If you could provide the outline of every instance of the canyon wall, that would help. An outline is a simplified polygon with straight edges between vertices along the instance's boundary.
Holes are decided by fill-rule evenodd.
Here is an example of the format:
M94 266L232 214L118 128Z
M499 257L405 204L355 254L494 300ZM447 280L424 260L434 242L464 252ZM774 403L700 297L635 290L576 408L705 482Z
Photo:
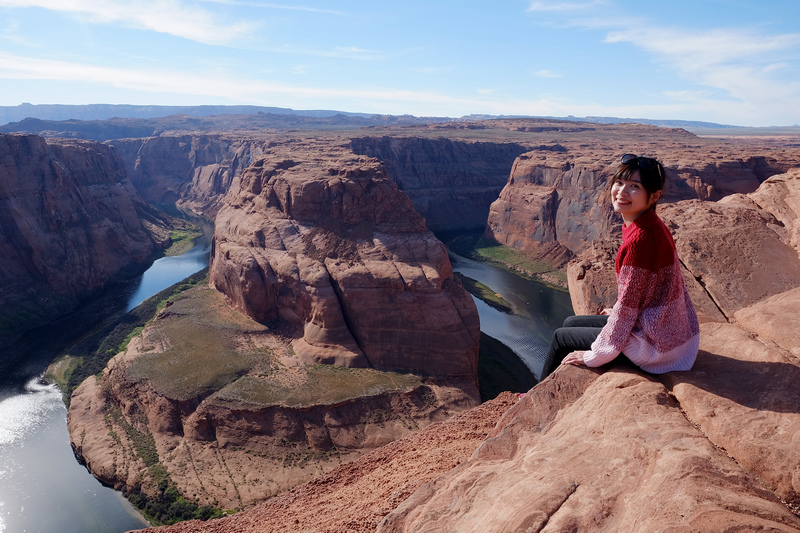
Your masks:
M631 137L623 144L616 144L611 137L598 136L584 143L564 142L561 151L543 146L521 155L515 162L507 184L491 207L486 228L486 235L500 243L515 248L530 257L561 267L596 241L618 238L618 224L609 203L603 201L605 185L618 166L622 150L656 158L664 164L668 176L662 205L688 199L717 200L729 195L754 192L767 177L786 171L798 158L798 153L781 154L784 159L776 159L779 153L764 147L762 156L750 147L693 138L689 135L629 124ZM648 142L633 137L637 129Z
M428 228L434 231L474 229L484 227L490 206L508 180L509 172L516 157L528 150L528 146L513 142L462 141L450 139L378 135L349 138L340 134L329 139L332 148L346 143L354 153L380 159L384 164L388 175L411 200L417 210L425 217ZM110 141L122 155L131 180L144 198L155 203L175 203L212 219L222 204L222 197L235 184L252 161L271 146L296 142L286 136L261 133L249 135L163 135L141 139L122 139Z
M165 135L135 139L119 139L109 142L117 149L125 163L131 182L145 199L156 204L174 204L213 220L227 192L239 179L243 171L272 142L263 139L264 135L245 137L217 135L188 135Z
M486 225L489 206L496 198L508 180L509 172L516 157L528 150L528 146L515 142L496 142L451 140L445 137L432 138L391 136L365 136L350 139L350 147L355 153L377 158L383 162L391 178L411 200L417 210L425 217L428 227L433 231L460 230L482 228Z
M124 165L115 151L108 146L88 141L48 140L32 135L0 135L0 279L0 347L24 331L48 321L72 309L80 298L101 287L127 267L146 262L156 248L169 243L169 232L161 215L141 199L126 176Z
M453 274L445 246L426 228L425 221L388 175L381 162L329 144L307 140L267 147L230 190L217 215L207 287L195 288L168 304L137 338L110 361L101 375L87 378L71 396L68 425L74 452L102 482L157 501L169 486L196 504L243 509L427 425L478 404L477 371L479 320L475 303Z

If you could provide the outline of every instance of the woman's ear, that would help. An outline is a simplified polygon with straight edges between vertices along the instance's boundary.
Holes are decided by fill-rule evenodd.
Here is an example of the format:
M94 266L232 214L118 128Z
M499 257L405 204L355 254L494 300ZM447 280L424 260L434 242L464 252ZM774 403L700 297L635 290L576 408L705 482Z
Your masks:
M651 194L649 198L648 207L652 207L661 197L663 193L663 191L659 190Z

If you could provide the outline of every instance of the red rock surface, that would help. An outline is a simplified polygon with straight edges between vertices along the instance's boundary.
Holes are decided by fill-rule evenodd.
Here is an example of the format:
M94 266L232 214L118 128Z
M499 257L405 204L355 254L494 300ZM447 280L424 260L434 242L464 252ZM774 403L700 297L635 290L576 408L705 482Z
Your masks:
M418 490L383 521L377 531L597 531L732 531L741 530L800 531L800 521L754 472L748 470L734 452L731 458L688 421L667 387L631 368L617 367L606 372L567 366L539 384L501 420L498 436L488 439L468 461Z
M210 282L236 306L261 323L280 319L295 327L294 350L303 361L390 370L394 369L444 377L476 379L479 335L478 315L474 302L453 274L445 246L427 230L424 219L416 212L408 198L387 178L381 162L326 145L299 142L270 149L243 175L240 188L231 192L217 217L210 269Z
M382 373L369 369L349 370L324 365L304 366L292 352L287 339L231 309L220 294L206 286L190 290L163 310L125 350L112 358L100 376L89 377L72 393L67 424L74 453L97 478L118 490L159 497L158 484L167 482L192 502L227 509L245 509L318 476L367 452L479 403L473 381L444 383L407 375Z
M597 239L616 239L617 224L610 206L602 201L602 191L616 168L623 152L640 154L658 158L666 167L667 185L662 203L670 203L686 199L717 200L729 195L752 193L769 176L782 173L800 164L800 149L760 145L698 138L684 131L629 124L603 127L592 125L582 132L556 131L551 134L550 145L542 145L520 156L514 164L508 183L491 207L486 234L501 243L519 250L532 258L563 266L572 257L584 251Z
M195 212L212 220L222 203L225 194L240 178L242 173L252 162L273 140L264 139L269 135L263 134L247 137L236 135L210 135L168 134L140 139L117 139L110 143L118 150L125 164L132 183L144 198L157 204L175 203L181 208Z
M694 370L651 377L632 367L614 363L598 369L563 367L534 388L502 416L491 436L464 462L425 483L387 515L377 527L378 531L756 531L800 531L800 414L798 341L795 332L800 330L798 283L780 277L783 271L800 271L791 235L798 219L790 213L795 203L794 172L769 179L755 192L720 203L679 202L662 210L674 229L681 254L694 253L692 260L682 258L689 270L705 268L700 288L727 304L722 308L736 323L728 323L722 314L701 324L701 350ZM327 531L370 530L381 515L395 505L338 508L323 502L369 499L382 483L371 481L365 457L347 466L348 476L302 487L259 508L262 514L245 514L203 525L194 523L175 526L164 531L249 531L270 530ZM716 244L722 239L740 253L769 254L779 249L781 262L748 263L732 256L725 260L741 267L734 277L718 266L713 254L725 251ZM584 264L583 274L602 275L608 250L600 249L597 263ZM763 274L760 293L736 280ZM749 221L748 232L730 232L731 221ZM744 300L724 299L726 286ZM405 451L392 448L391 460L402 460ZM315 520L304 509L329 511ZM347 490L355 485L362 496L351 498ZM585 291L602 301L602 291ZM749 242L756 229L761 243ZM395 474L414 468L407 462ZM771 283L769 274L787 284ZM425 431L435 433L440 426L433 425ZM767 221L766 230L756 222Z
M492 430L503 413L516 402L518 395L503 393L495 399L419 431L367 454L352 463L344 465L312 482L269 500L248 512L209 522L190 521L167 527L149 529L146 531L167 531L173 533L223 533L267 531L274 533L305 532L325 533L344 532L372 532L382 518L419 487L466 460Z
M3 317L0 332L0 346L26 329L47 321L73 308L79 298L101 287L125 267L145 262L169 235L164 223L139 196L128 180L120 157L107 146L89 141L49 140L33 135L0 135L0 282L0 313Z

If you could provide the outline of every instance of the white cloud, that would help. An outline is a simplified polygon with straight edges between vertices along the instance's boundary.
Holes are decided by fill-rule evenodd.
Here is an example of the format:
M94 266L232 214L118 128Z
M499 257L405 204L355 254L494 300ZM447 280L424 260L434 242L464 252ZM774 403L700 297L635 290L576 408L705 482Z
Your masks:
M412 69L414 73L415 72L425 74L439 74L452 71L455 69L451 66L449 67L420 67Z
M301 11L316 13L339 15L347 15L344 12L335 10L304 6L300 6L281 4L277 4L240 0L200 0L207 3L251 7L260 8L286 10Z
M251 22L238 22L230 24L221 23L215 15L208 11L185 5L181 0L105 0L101 1L89 0L0 0L0 7L35 7L87 17L91 22L105 24L117 23L130 27L164 33L207 44L224 44L249 34L255 27Z
M453 108L471 109L486 102L452 97L433 92L374 88L360 88L311 87L272 82L218 74L213 76L192 74L187 72L142 70L106 67L71 62L24 57L0 52L0 79L43 80L81 82L154 93L165 93L224 98L234 101L275 105L275 99L295 105L317 105L323 101L335 99L349 99L351 108L355 102L363 108L364 104L370 102L386 109L386 103L401 103L407 107L416 103ZM393 105L399 111L403 106Z
M726 99L738 100L750 106L766 109L773 108L780 103L800 98L800 84L783 82L774 76L785 63L776 60L785 55L800 55L800 34L771 35L728 29L717 29L697 31L658 28L617 31L609 33L605 42L613 43L628 42L653 54L656 61L694 83L723 91Z
M548 12L582 11L607 4L607 0L590 0L585 2L563 2L541 1L535 1L531 3L527 10L529 11Z
M562 77L562 74L547 69L543 69L534 73L534 76L542 78L558 78Z
M613 31L607 35L605 41L611 43L628 42L655 54L673 63L675 67L689 71L730 62L755 61L769 60L771 53L800 48L800 33L779 35L759 34L755 32L730 29L717 29L694 31L651 27L633 30Z

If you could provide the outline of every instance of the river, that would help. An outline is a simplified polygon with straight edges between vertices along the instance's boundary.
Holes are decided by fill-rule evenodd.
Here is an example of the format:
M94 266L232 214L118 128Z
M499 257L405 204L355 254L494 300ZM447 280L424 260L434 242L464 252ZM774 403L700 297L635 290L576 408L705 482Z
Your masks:
M103 486L82 466L78 464L72 452L66 427L66 411L58 388L40 381L44 370L75 338L67 333L78 326L68 318L27 336L9 351L17 357L6 359L0 366L0 533L113 533L148 527L147 523L118 492ZM482 331L509 346L538 377L540 373L550 335L572 311L568 294L539 283L526 280L500 268L451 254L453 269L492 288L515 307L515 315L503 313L476 299ZM183 256L159 258L142 276L128 284L111 288L109 293L86 305L99 307L95 315L117 316L130 310L149 297L207 266L211 242L207 238Z
M0 533L114 533L143 528L149 525L119 492L103 486L75 459L70 446L66 423L67 412L58 387L42 382L41 377L48 365L76 338L67 332L88 326L83 319L77 324L69 318L33 332L5 351L0 373ZM141 276L129 283L115 286L82 307L97 306L99 310L88 315L117 316L130 310L149 297L208 266L210 241L206 236L190 251L180 256L160 258Z
M514 309L514 314L505 313L494 308L477 298L473 297L479 312L482 332L500 341L514 351L538 379L540 375L553 331L562 325L565 318L573 314L570 298L566 291L557 290L542 283L528 280L489 263L475 261L450 252L450 258L454 271L483 283L510 303Z

